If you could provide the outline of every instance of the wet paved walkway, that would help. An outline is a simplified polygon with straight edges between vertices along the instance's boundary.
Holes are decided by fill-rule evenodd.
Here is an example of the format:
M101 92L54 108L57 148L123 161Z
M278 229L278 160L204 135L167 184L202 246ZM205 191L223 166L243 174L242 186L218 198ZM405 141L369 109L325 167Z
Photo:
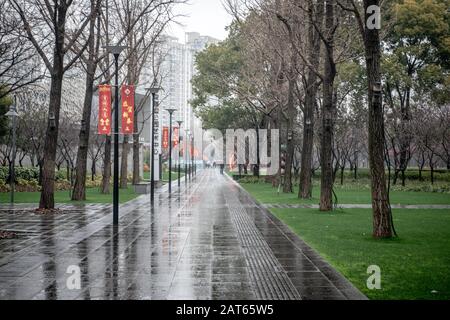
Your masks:
M17 206L12 210L0 209L0 229L13 231L18 234L18 238L0 240L0 299L364 299L365 297L265 208L257 204L247 193L228 177L211 169L201 171L192 182L182 183L179 191L174 183L172 198L167 197L167 185L157 192L154 209L150 207L149 196L142 196L121 206L119 227L112 227L111 207L107 205L88 205L81 207L62 205L63 213L51 216L32 214L26 210L27 205ZM79 266L81 273L81 289L68 289L66 281L70 275L67 271L70 265Z
M262 205L266 208L285 208L290 209L305 208L318 209L320 205L316 204L295 204L273 203L265 203ZM391 209L443 209L447 210L450 209L450 205L409 205L395 204L391 204ZM372 209L372 204L337 204L335 208L344 209Z

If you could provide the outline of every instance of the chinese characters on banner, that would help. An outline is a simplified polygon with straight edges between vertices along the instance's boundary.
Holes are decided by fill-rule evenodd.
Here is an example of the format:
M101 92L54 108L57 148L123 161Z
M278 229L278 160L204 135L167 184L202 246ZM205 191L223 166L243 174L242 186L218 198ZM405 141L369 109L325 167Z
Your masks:
M162 147L165 149L167 149L169 145L169 128L167 127L163 127L162 145Z
M98 133L101 135L109 135L111 132L111 85L99 85L99 112Z
M175 148L178 144L179 140L178 136L179 138L179 129L178 127L174 127L173 130L173 136L174 134L173 140L173 144Z
M134 87L130 85L123 85L121 89L122 105L122 134L132 134L134 131Z

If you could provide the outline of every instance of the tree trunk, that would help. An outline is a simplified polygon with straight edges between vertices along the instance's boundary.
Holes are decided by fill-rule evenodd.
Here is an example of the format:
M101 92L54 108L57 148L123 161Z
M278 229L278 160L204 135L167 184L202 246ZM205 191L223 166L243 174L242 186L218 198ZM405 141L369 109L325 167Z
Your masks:
M103 173L102 182L101 193L105 194L109 194L110 193L110 189L111 167L111 136L106 136L105 143L104 159L103 164Z
M96 172L96 159L94 159L96 158L92 159L91 170L91 181L94 181L95 180Z
M62 91L62 84L64 72L64 57L65 27L67 11L67 6L63 5L59 5L54 8L55 12L55 40L53 52L53 63L51 72L50 96L48 118L44 147L42 175L42 187L39 206L40 209L54 209L54 203L55 165L57 147Z
M134 184L138 184L139 183L141 179L140 174L140 159L139 154L140 150L139 139L139 135L136 133L137 134L133 135L133 179L132 183ZM137 132L138 128L137 127L137 117L135 114L135 118L134 127L135 125L134 131Z
M410 138L408 124L411 118L410 115L410 91L411 89L407 86L405 100L401 108L401 122L402 126L399 139L400 143L400 168L401 172L402 186L405 186L405 171L408 165L409 160Z
M368 107L369 111L368 142L369 160L371 179L373 219L373 236L376 238L387 238L393 236L393 225L391 209L387 190L384 163L384 123L381 90L380 57L381 55L379 33L377 29L371 29L365 28L364 33L364 38L366 65L366 70L368 82ZM367 9L371 5L379 6L379 0L364 0L365 22L369 17Z
M66 177L67 181L70 181L70 165L69 160L66 160Z
M333 160L332 155L333 135L333 131L335 111L335 105L333 102L333 89L334 79L336 74L335 63L334 64L333 36L331 31L334 26L334 4L332 0L327 0L325 5L326 9L326 20L327 42L325 46L326 52L324 60L323 96L322 119L321 146L321 183L320 206L320 211L328 211L332 210L333 168L332 164Z
M129 141L129 135L124 135L123 139L122 148L122 152L121 157L122 157L121 161L120 176L120 188L125 189L127 188L127 184L128 166L128 159L129 149L130 149L128 141Z
M318 70L321 44L319 35L312 24L309 24L308 31L308 40L309 48L308 57L312 67L308 70L305 93L305 102L303 116L303 134L301 162L298 198L309 199L312 195L312 167L313 155L314 133L314 113L316 101L316 96L318 88L316 73L311 68ZM323 18L323 6L320 2L317 6L315 21L320 22ZM308 4L310 10L313 10L314 6L313 2L309 0Z
M92 101L92 97L94 90L94 79L97 66L97 54L95 38L95 32L96 16L94 15L90 20L90 24L88 44L88 58L86 70L85 92L80 132L79 133L79 143L77 152L76 173L75 182L72 195L72 200L86 200L86 183L87 169L88 147L90 134ZM95 4L91 3L91 7ZM92 7L91 10L95 10Z
M83 107L83 116L81 122L81 126L79 134L79 144L77 153L76 172L75 182L72 195L72 200L86 200L86 189L87 163L89 139L90 134L91 118L92 95L94 90L93 86L94 82L95 66L93 66L94 62L88 64L86 80L86 90Z
M283 193L289 193L293 192L292 183L292 167L294 151L294 141L293 137L294 131L294 120L296 116L294 101L294 83L293 72L290 72L288 99L288 104L287 106L288 110L287 131L287 143L285 169L285 176L283 186Z
M393 185L396 185L399 173L400 172L396 169L395 168L393 180Z
M42 186L43 176L43 168L42 163L40 160L38 165L39 167L39 174L38 185L41 186Z
M54 57L55 59L54 66L57 70L52 73L51 78L50 100L49 107L49 118L47 126L44 149L44 153L42 173L42 188L39 206L40 209L54 209L54 194L55 172L56 149L57 147L59 122L61 102L63 71L63 57L56 53Z
M257 164L253 166L253 175L258 177L259 179L260 171L260 146L259 142L260 138L259 125L257 125L256 128L256 136L257 146L256 144L257 150L256 149L257 155Z

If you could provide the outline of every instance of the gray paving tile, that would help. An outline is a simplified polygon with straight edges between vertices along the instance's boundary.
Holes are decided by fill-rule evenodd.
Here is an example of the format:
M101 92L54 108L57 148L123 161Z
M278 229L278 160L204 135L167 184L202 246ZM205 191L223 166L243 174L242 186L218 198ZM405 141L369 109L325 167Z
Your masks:
M181 299L347 299L364 298L347 281L283 224L257 203L244 191L228 178L213 170L203 170L187 185L182 182L180 190L174 185L172 198L167 196L167 186L158 190L154 207L150 206L148 196L142 196L121 205L119 227L112 227L111 205L61 205L61 213L53 216L37 215L32 211L36 205L19 205L12 208L0 205L0 221L2 228L18 230L18 239L0 240L0 299ZM67 268L72 265L79 266L81 273L81 289L71 289L67 288Z

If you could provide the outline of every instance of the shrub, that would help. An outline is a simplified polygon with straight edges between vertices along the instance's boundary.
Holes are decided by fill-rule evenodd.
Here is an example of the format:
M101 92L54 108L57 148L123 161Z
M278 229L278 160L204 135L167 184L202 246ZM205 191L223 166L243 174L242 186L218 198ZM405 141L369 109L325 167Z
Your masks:
M20 179L27 180L38 179L39 177L39 168L33 167L17 167L15 168L15 172L16 182ZM0 167L0 180L7 181L9 174L9 167Z
M102 177L100 176L95 176L93 182L91 178L86 179L86 188L100 187L102 183Z
M55 180L57 181L61 181L66 180L67 176L67 171L66 169L63 169L56 171L55 176Z

